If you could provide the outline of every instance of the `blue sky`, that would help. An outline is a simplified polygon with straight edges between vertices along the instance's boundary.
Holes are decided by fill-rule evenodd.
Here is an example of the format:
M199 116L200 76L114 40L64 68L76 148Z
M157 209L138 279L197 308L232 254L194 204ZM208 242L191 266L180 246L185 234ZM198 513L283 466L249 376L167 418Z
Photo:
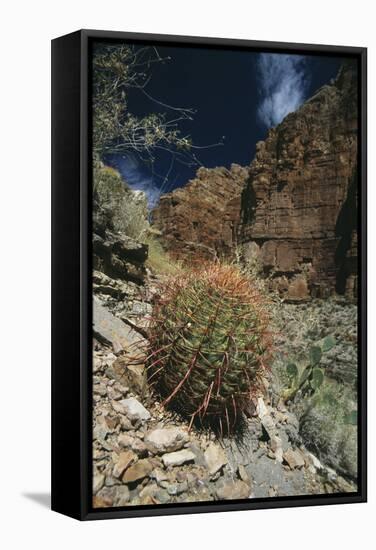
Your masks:
M193 143L203 148L197 152L200 163L207 167L224 166L229 167L233 163L248 165L253 158L257 141L265 139L268 129L276 125L289 113L295 110L320 87L335 77L341 64L341 59L332 57L295 55L279 53L261 53L243 50L193 47L176 47L164 46L157 49L166 62L154 65L147 89L148 95L163 103L176 107L190 108L194 110L194 120L179 123L181 131L192 136ZM183 186L195 175L198 165L191 166L180 163L167 152L158 153L154 165L149 164L130 151L128 155L109 156L105 161L119 169L127 183L133 188L145 191L151 208L155 205L161 193ZM167 109L136 90L130 90L128 107L131 113L140 116L154 112L170 114ZM222 145L204 148L217 143Z

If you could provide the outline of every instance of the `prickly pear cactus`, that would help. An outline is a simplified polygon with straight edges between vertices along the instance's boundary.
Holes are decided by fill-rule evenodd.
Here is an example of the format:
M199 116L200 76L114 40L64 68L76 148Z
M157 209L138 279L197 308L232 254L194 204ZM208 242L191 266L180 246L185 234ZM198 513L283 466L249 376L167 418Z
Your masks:
M148 381L162 397L164 403L190 419L190 426L194 421L217 428L222 433L228 433L234 430L242 413L249 405L250 398L261 391L271 349L271 334L269 330L266 300L253 283L234 266L211 264L197 270L184 273L161 285L159 298L155 305L151 326L149 331L150 351L147 362Z
M331 350L336 343L334 337L329 335L316 345L312 346L309 351L309 363L300 374L298 367L293 363L288 363L286 366L286 372L290 382L290 388L285 391L284 397L288 402L294 399L298 392L305 393L311 393L316 391L320 388L324 381L324 371L319 366L323 354Z

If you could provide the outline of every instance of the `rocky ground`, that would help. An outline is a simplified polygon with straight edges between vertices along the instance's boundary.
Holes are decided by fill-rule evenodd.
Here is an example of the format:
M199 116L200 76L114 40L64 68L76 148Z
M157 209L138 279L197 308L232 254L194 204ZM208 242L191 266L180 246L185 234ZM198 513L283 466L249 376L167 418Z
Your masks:
M254 400L254 414L246 419L242 433L235 438L219 440L213 433L188 430L188 423L161 406L157 396L150 394L147 386L145 369L141 357L137 364L130 365L127 355L145 343L145 329L151 309L154 281L149 272L145 285L113 279L99 272L94 272L94 324L93 397L94 406L93 423L93 501L94 507L103 507L273 497L355 491L355 484L340 475L309 451L301 435L298 417L280 401L276 402L271 388L268 396ZM283 334L301 334L302 330L311 330L313 341L325 328L325 323L332 323L334 315L341 315L342 322L348 314L348 323L338 322L336 330L343 331L353 324L352 312L340 303L323 307L326 314L312 315L320 307L318 303L311 305L283 305L284 323L292 325ZM345 364L353 362L352 347L342 344ZM294 344L287 345L288 353L294 352ZM312 326L308 321L310 314L316 319ZM299 308L299 313L293 312L291 308ZM350 329L348 341L354 336Z

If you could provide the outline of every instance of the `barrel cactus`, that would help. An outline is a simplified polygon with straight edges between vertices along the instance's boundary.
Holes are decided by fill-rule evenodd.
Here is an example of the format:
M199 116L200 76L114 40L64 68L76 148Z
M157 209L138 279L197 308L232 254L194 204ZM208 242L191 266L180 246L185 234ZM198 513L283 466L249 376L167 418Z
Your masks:
M164 404L190 419L190 426L195 422L218 429L221 434L233 432L243 412L249 407L251 398L262 391L267 373L271 347L271 334L268 328L267 302L255 284L232 265L211 264L174 277L162 284L156 302L149 332L150 352L147 359L147 369L149 382L162 397Z

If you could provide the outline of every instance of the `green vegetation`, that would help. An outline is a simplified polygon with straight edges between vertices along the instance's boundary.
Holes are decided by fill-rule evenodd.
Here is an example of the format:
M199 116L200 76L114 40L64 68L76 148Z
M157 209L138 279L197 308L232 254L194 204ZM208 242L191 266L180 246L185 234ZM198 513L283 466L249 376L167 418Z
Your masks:
M94 164L93 177L93 219L95 223L112 231L123 233L132 238L142 241L145 239L149 229L149 224L147 220L147 211L146 198L142 195L132 192L126 183L117 171L112 168L105 166L97 160Z
M148 245L148 258L145 265L154 273L164 276L165 275L174 275L180 273L184 267L178 262L173 260L163 247L157 236L153 235L152 231L147 238L143 242Z
M249 406L250 397L262 391L264 378L267 372L267 362L270 357L271 337L268 327L267 307L264 297L254 284L233 265L208 264L200 269L188 271L169 279L161 285L159 302L155 305L152 325L149 330L150 336L150 354L148 360L149 381L163 397L164 404L189 417L192 424L195 420L218 429L221 434L231 432L235 429L243 411Z
M356 480L357 472L357 416L355 395L351 389L335 381L326 378L319 391L314 396L298 405L296 410L300 413L300 432L307 446L322 460L344 475Z
M309 351L309 363L300 370L296 364L289 361L286 366L286 372L288 380L288 389L283 392L282 396L287 401L293 400L299 392L304 396L308 394L312 395L315 391L319 389L323 382L324 378L324 371L318 367L322 358L322 354L330 350L335 344L335 340L332 336L328 336L321 342L311 347Z
M304 306L296 306L285 304L279 309L280 315L278 319L280 328L278 348L278 352L272 366L272 382L274 398L276 402L281 398L285 400L289 409L298 417L300 426L299 431L305 445L325 464L329 465L346 477L355 480L357 476L357 405L356 390L352 383L352 376L345 382L337 373L338 356L343 357L348 351L348 343L344 341L351 318L346 316L341 306L333 301L323 303L314 303ZM335 338L331 333L317 341L311 340L330 328L336 332ZM336 318L340 310L342 315L342 325L334 328L332 317ZM355 362L352 369L356 369ZM342 367L347 371L349 367Z

